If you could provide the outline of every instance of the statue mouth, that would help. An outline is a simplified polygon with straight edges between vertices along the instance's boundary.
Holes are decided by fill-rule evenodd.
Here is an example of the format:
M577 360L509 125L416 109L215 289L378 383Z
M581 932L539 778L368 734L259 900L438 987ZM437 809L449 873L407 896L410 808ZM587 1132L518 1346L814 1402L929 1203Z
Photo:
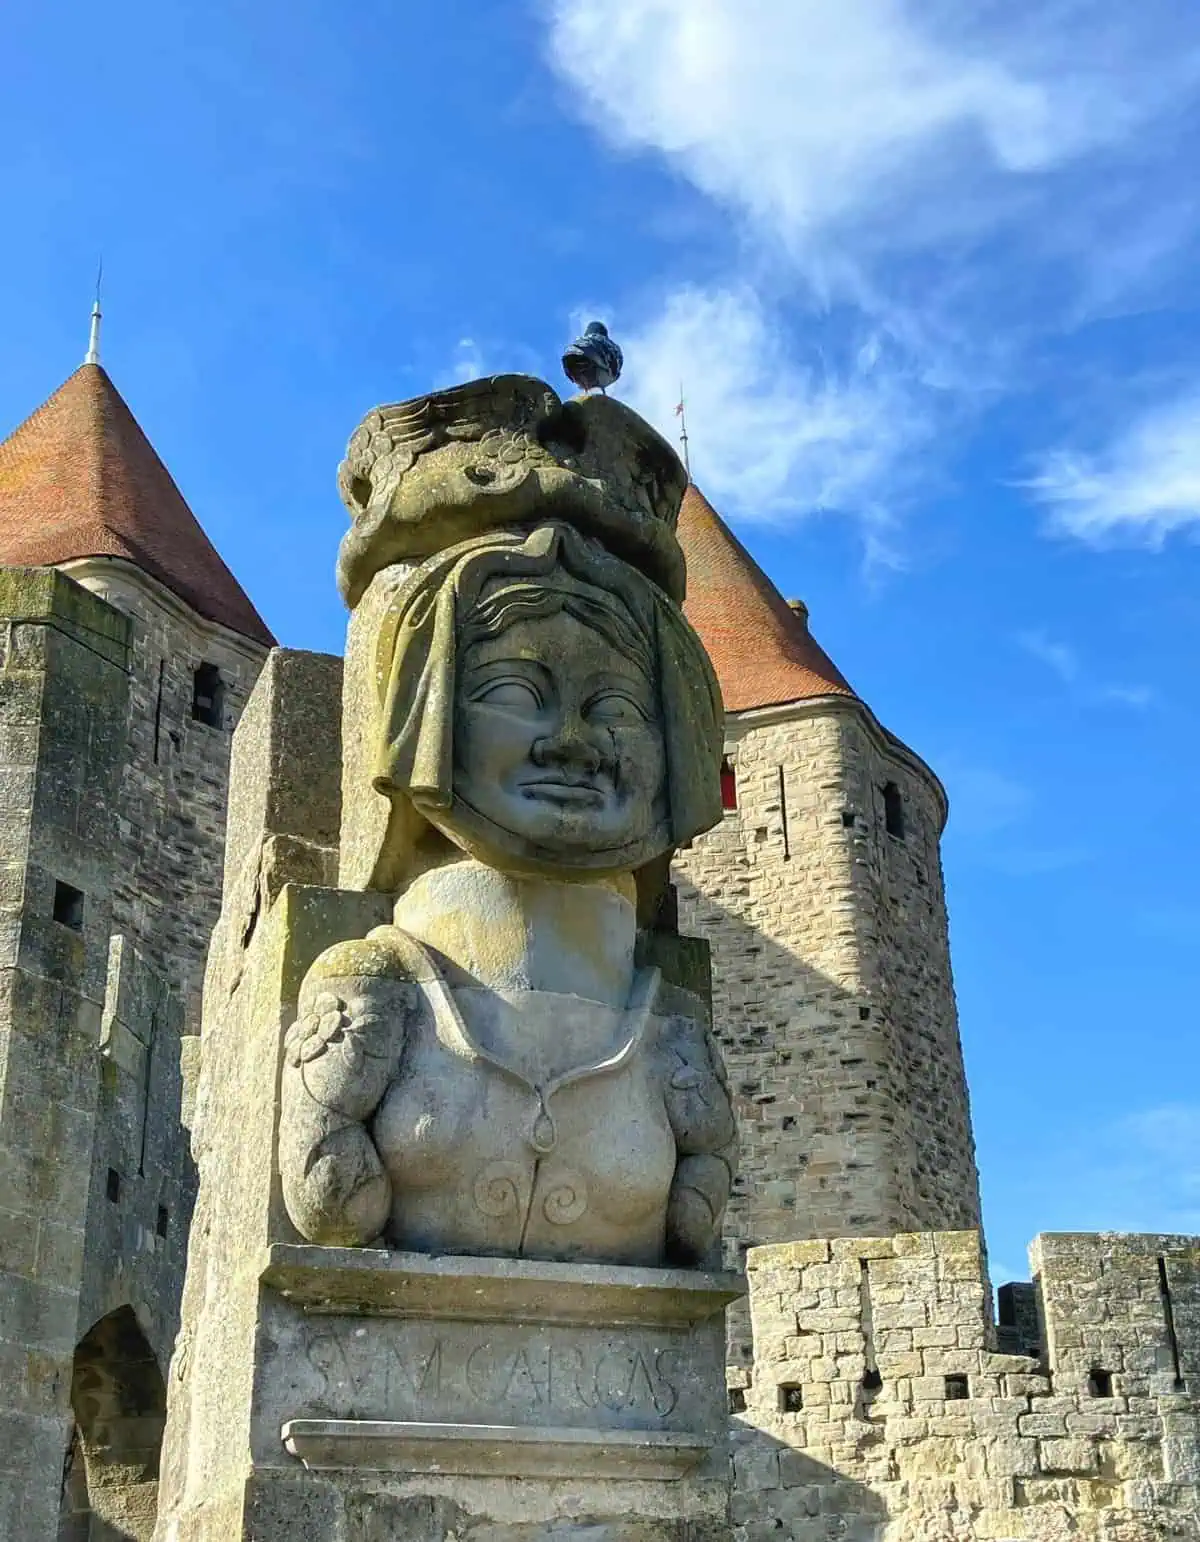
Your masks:
M545 778L525 783L521 789L523 796L566 806L598 807L605 802L605 793L592 782L574 782L559 778Z

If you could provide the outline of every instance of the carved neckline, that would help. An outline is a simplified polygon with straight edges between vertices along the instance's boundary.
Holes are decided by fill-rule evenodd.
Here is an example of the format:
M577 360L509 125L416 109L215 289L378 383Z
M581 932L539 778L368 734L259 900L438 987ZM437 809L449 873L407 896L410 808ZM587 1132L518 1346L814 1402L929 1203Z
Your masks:
M421 981L428 993L440 1039L462 1056L479 1059L529 1091L538 1102L526 1140L539 1158L552 1152L557 1142L557 1129L549 1105L551 1096L569 1086L591 1078L614 1074L631 1060L641 1043L659 991L661 972L657 967L637 969L623 1019L628 1026L628 1037L617 1051L599 1060L575 1067L538 1083L481 1043L471 1033L451 991L426 945L410 934L404 935L421 960Z

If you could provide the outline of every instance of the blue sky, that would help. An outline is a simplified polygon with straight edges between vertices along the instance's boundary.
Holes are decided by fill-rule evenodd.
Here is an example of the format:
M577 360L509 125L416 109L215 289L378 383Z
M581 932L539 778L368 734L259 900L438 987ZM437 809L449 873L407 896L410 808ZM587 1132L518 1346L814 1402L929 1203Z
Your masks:
M105 260L105 363L214 539L285 643L339 651L344 622L330 572L343 521L333 475L347 436L368 407L496 368L555 374L561 345L582 318L604 315L627 350L626 396L669 431L680 377L685 378L695 476L786 593L808 599L816 633L883 721L924 755L947 782L953 808L945 848L956 971L995 1273L1022 1274L1025 1242L1040 1228L1200 1230L1200 936L1197 659L1200 654L1200 182L1200 19L1191 0L978 0L446 0L438 6L347 7L330 1L86 6L46 2L0 20L0 176L8 219L0 251L0 433L26 415L82 357L97 253Z

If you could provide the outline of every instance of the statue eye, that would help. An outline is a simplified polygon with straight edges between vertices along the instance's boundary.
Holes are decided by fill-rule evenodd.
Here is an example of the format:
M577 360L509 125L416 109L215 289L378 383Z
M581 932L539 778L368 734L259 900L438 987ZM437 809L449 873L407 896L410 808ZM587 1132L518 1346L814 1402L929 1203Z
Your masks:
M646 721L649 713L631 696L619 691L605 691L592 698L585 710L585 716L588 722L609 723L634 723Z
M491 706L509 708L523 712L536 712L542 709L542 700L539 692L531 682L523 678L507 676L492 680L471 695L473 701L486 703Z

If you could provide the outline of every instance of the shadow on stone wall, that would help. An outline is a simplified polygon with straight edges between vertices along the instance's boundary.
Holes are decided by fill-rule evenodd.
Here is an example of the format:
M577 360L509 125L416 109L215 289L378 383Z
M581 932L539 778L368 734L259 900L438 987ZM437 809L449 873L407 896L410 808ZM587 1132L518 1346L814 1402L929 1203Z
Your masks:
M731 1422L731 1445L734 1473L731 1518L739 1542L778 1542L782 1539L794 1539L798 1542L877 1542L889 1518L885 1501L871 1489L772 1436L736 1418Z
M698 899L694 887L679 883L679 926L682 933L704 937L712 948L713 1025L725 1062L739 1132L738 1174L724 1228L724 1262L740 1270L750 1246L838 1235L877 1236L914 1228L904 1187L915 1165L904 1130L904 1071L879 1003L868 994L842 984L707 895ZM729 1363L752 1364L749 1310L743 1301L728 1313Z
M75 1353L71 1397L75 1428L65 1470L59 1542L150 1542L155 1525L160 1455L166 1416L166 1389L161 1369L132 1309L126 1305L98 1321L82 1339Z

